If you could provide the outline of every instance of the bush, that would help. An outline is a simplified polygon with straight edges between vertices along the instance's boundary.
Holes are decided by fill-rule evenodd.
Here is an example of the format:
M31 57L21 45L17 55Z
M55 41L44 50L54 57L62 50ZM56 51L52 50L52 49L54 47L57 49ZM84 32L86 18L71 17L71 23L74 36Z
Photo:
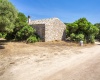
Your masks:
M94 35L90 37L91 44L92 43L96 42L95 41L94 38L96 37Z
M100 41L100 23L97 23L93 25L95 26L99 29L99 33L96 35L96 39Z
M6 39L9 40L23 41L25 40L26 41L29 43L32 43L40 41L40 39L38 35L36 34L35 33L35 29L34 29L30 26L28 25L26 26L21 29L15 34L13 33L15 32L9 33L7 34Z
M34 42L38 41L38 38L36 34L35 33L35 29L28 25L27 20L27 18L23 13L19 12L14 24L14 27L13 32L11 32L7 33L6 38L8 40L12 40L16 41L14 40L19 41L23 41L24 39L24 41L28 40L28 42Z
M0 33L0 38L2 38L2 33Z
M0 38L5 38L7 34L8 33L1 32L0 34Z
M40 39L35 36L30 36L27 40L28 43L31 43L38 42Z
M79 41L83 40L84 42L84 35L82 34L78 34L72 33L70 36L71 40L74 41Z
M66 37L69 38L70 36L70 39L74 41L78 41L82 40L86 42L87 43L93 43L95 40L95 36L99 33L99 29L95 26L89 22L88 22L86 18L80 18L80 19L72 23L70 23L66 24Z
M16 37L15 39L18 40L25 40L29 37L34 34L35 30L36 29L34 29L30 26L26 26L24 27L19 31L17 32Z
M70 37L72 41L75 41L75 34L73 33L69 35L71 36Z
M82 41L80 40L84 41L84 35L82 34L77 34L79 35L75 35L77 36L75 37L77 41Z
M0 0L0 31L4 32L2 31L11 32L12 32L14 28L14 24L15 20L17 17L17 13L18 13L16 9L12 3L8 0Z
M94 35L90 35L89 37L88 35L88 41L87 39L88 43L90 42L93 43L95 42L95 38L94 40L95 36Z
M3 34L2 32L2 38L5 38L7 34L5 31Z

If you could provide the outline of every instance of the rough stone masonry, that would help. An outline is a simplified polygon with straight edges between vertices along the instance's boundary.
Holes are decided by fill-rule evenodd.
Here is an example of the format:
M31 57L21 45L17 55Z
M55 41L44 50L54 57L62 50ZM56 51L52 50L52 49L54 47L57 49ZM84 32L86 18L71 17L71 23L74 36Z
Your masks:
M66 34L65 32L66 26L64 23L57 18L44 19L40 20L35 20L31 21L29 17L29 19L28 23L29 21L29 25L33 26L32 27L36 29L36 33L40 36L41 40L45 42L50 41L61 40L65 40Z

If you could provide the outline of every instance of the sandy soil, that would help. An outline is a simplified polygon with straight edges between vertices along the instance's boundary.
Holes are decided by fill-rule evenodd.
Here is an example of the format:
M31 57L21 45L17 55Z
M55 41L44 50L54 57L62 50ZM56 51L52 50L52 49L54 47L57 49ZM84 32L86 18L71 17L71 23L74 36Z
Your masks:
M73 56L71 60L71 58L68 60L66 66L65 64L65 68L64 68L61 70L60 70L57 72L43 79L44 80L100 80L100 45L98 45L96 46L91 48L80 50L83 51L83 54L77 55L78 56Z
M87 46L81 47L73 43L61 42L55 42L41 43L43 42L33 44L29 44L13 42L8 42L4 44L5 48L6 49L0 49L0 80L75 80L70 78L69 79L65 79L68 77L66 77L62 79L60 73L64 72L62 70L66 71L63 73L68 74L68 71L71 75L70 70L74 71L74 68L77 68L78 65L80 65L85 62L89 60L93 59L93 57L97 55L100 51L99 49L100 47L99 45L89 46ZM60 77L58 76L59 74L60 76ZM79 71L81 70L80 68ZM76 80L78 80L77 78ZM100 80L99 78L98 80ZM78 75L78 72L77 73Z

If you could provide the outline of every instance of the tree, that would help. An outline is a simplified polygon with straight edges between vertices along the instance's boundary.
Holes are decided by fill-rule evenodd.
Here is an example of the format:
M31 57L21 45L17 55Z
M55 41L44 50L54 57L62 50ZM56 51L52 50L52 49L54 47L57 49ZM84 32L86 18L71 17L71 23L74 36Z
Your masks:
M28 25L27 20L27 18L23 13L19 12L18 15L17 19L16 17L15 26L13 32L7 34L6 39L8 40L12 40L21 41L26 40L28 42L35 42L39 41L39 37L35 34L35 29Z
M22 34L20 33L23 31L21 31L24 27L28 26L27 19L27 18L23 13L19 12L17 18L15 20L13 32L8 33L6 37L6 39L10 40L13 39L19 40L20 39L18 33ZM29 26L29 28L30 28L30 27Z
M80 18L80 19L72 23L67 24L66 33L67 37L71 37L69 38L74 41L78 41L82 40L86 42L89 42L93 43L96 35L97 35L99 30L98 29L98 28L89 22L88 21L86 18Z
M99 32L97 36L96 35L96 40L97 38L100 42L100 23L97 23L93 25L96 26L99 30Z
M17 32L21 30L24 26L28 26L27 19L27 18L23 13L19 12L18 15L18 16L15 21L15 27L13 31L13 35L15 39L17 36Z
M22 13L20 12L19 11L18 16L15 21L15 29L19 30L21 28L29 24L27 22L27 17Z
M14 7L12 3L7 0L0 0L0 32L6 31L7 32L12 32L14 27L14 23L17 17L17 11L15 7Z
M26 26L19 30L16 34L16 39L19 40L27 40L27 38L31 37L29 36L34 36L35 29L34 29L30 26L26 25L28 26Z

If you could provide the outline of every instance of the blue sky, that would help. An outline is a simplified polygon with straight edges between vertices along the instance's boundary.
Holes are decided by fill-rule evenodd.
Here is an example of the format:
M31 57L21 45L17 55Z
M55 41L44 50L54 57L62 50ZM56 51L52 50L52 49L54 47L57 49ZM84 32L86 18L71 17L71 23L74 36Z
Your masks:
M50 18L57 17L63 21L63 22L67 22L67 23L71 22L75 22L73 21L80 19L78 18L86 17L88 20L89 21L94 24L95 23L99 23L100 21L100 0L8 0L14 4L18 11L23 12L26 16L30 15L32 20L47 18Z

